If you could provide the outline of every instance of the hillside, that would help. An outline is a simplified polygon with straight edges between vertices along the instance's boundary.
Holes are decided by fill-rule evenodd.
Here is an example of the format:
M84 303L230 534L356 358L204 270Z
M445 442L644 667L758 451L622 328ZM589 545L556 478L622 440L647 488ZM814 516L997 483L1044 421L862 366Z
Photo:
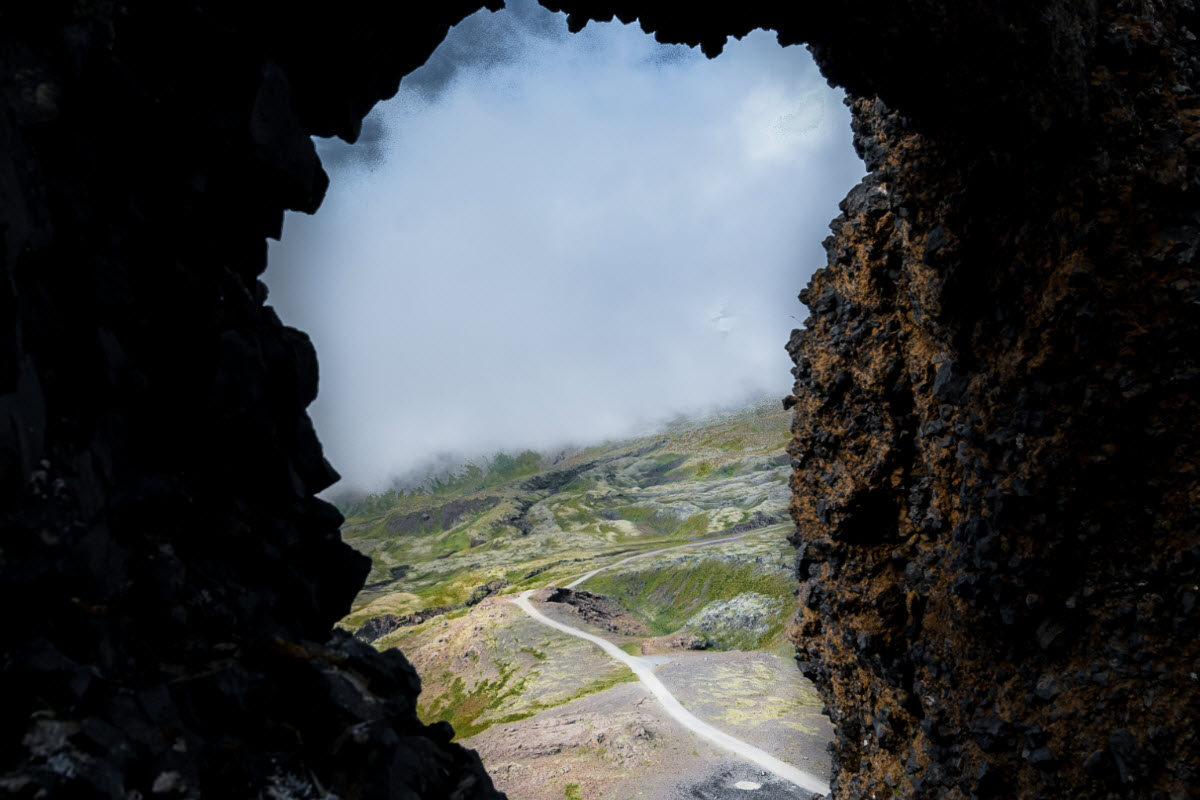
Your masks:
M683 542L752 530L787 521L788 469L783 447L789 436L789 416L775 400L765 400L738 412L678 422L656 434L589 447L549 463L534 453L496 457L487 472L473 464L420 490L375 495L345 509L344 540L372 559L372 571L343 626L353 629L384 613L403 618L469 606L491 594L540 586L553 580L585 572L614 558Z
M513 798L559 798L577 790L585 796L637 796L653 774L656 798L730 783L732 774L766 780L727 752L711 749L664 713L632 670L588 642L546 628L509 600L536 589L529 598L549 618L605 639L647 666L696 717L788 762L825 774L828 728L812 689L795 668L782 630L794 607L791 547L786 540L789 466L784 452L790 417L776 400L763 401L734 412L677 422L650 435L599 445L545 461L535 453L497 457L485 466L468 465L430 481L422 490L371 496L346 509L345 539L373 559L371 578L342 624L381 650L399 646L423 679L417 710L426 722L444 720L481 755L495 782ZM771 796L790 797L797 788L777 779ZM723 771L714 777L714 757Z

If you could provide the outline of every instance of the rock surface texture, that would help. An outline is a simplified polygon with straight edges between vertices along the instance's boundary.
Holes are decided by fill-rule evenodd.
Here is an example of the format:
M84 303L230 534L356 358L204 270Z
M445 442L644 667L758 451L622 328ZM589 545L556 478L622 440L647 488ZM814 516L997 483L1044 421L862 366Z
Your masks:
M304 410L317 393L316 357L306 335L283 325L265 303L266 236L278 234L285 208L315 211L327 184L309 134L355 136L362 116L435 48L451 24L480 7L478 2L437 2L422 14L395 3L350 4L333 15L302 15L284 2L61 2L6 3L0 11L0 201L3 205L0 287L0 605L0 670L0 795L23 797L499 798L475 754L451 743L449 725L424 726L415 715L418 676L398 651L382 654L344 634L330 635L367 575L368 562L339 540L340 515L312 495L334 480Z
M550 0L578 26L614 15L715 55L728 35L772 27L784 44L808 42L827 76L849 90L857 145L871 173L846 199L827 245L829 260L803 295L813 315L788 345L796 361L793 497L801 608L792 628L802 667L820 687L837 728L836 796L1191 798L1200 782L1198 662L1200 308L1200 99L1196 94L1199 19L1191 1L946 3L901 0L812 5L745 1L716 12L649 0ZM334 480L304 410L317 391L312 345L264 305L265 236L278 235L284 209L315 210L326 186L309 135L356 136L363 115L431 52L450 25L480 7L479 0L410 4L356 0L321 16L285 2L49 0L0 8L0 617L5 658L0 666L0 792L21 796L497 798L476 757L414 717L415 675L405 660L330 632L366 576L367 563L338 540L339 515L312 495Z
M978 83L959 110L955 85L944 99L953 116L906 112L904 93L853 99L855 142L871 173L845 200L826 245L829 261L801 296L813 313L788 346L796 364L793 500L802 610L792 629L803 669L822 689L837 729L835 795L945 797L1194 798L1200 784L1197 584L1200 580L1200 483L1197 472L1200 401L1200 100L1197 96L1196 18L1188 3L1049 3L1034 18L1007 22L1044 38L1054 57L1013 96L996 90L987 71L961 77ZM1012 117L997 125L971 117L969 105L994 98ZM995 54L994 70L1009 71L1012 57Z

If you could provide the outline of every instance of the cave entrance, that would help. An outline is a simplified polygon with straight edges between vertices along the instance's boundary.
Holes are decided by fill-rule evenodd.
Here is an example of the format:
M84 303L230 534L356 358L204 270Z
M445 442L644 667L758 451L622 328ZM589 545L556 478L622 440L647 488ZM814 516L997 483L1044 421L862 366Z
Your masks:
M773 438L725 430L695 444L719 453L710 463L674 446L646 452L644 468L614 461L613 474L577 459L554 463L574 447L629 436L669 419L771 397L770 420L784 419L777 400L791 384L784 343L803 315L795 296L824 257L820 244L837 202L863 173L850 144L849 115L802 48L781 48L770 33L755 31L712 61L688 47L660 45L635 26L596 23L570 35L564 16L520 1L499 13L479 12L455 28L431 59L368 117L359 144L319 144L332 183L324 205L315 217L290 216L265 278L284 321L312 334L324 378L313 415L330 459L345 479L330 495L350 517L346 539L373 557L374 569L349 621L380 643L402 646L424 677L423 716L448 720L491 766L520 760L503 749L532 715L553 709L590 707L602 693L638 700L630 668L588 644L550 633L512 607L481 603L494 594L556 580L570 571L543 556L601 566L611 552L679 548L667 567L673 608L642 609L636 585L650 571L638 565L580 588L620 600L614 608L586 598L560 604L564 620L632 627L616 636L632 652L647 638L663 653L701 640L712 662L704 670L681 654L662 670L664 683L703 720L791 763L823 756L823 744L788 736L789 716L820 708L782 649L774 595L791 599L784 422ZM678 724L642 709L628 719L616 716L585 743L557 730L546 748L573 754L493 776L505 787L574 763L575 777L552 789L557 795L658 751L655 736ZM696 501L694 513L653 505L650 489L689 481L724 495ZM682 631L699 612L766 627L744 640ZM760 787L785 778L759 776L740 761L726 775L689 774L689 781ZM747 584L728 596L709 597L690 572ZM692 542L750 535L718 559ZM576 541L593 534L604 547L581 558ZM586 492L626 492L622 502L588 500ZM707 763L714 745L700 738L693 757ZM503 558L550 539L522 561ZM725 689L708 697L698 687L717 683ZM767 478L737 483L756 469Z

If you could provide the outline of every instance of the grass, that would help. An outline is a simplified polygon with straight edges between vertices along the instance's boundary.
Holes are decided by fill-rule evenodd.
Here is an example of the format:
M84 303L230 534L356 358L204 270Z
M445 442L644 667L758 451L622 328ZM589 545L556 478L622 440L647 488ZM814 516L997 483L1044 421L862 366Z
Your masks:
M418 709L419 717L427 724L437 721L448 721L455 730L455 740L469 738L496 724L505 724L526 719L544 710L564 705L580 698L606 690L621 683L639 680L628 667L620 666L569 694L555 699L551 702L536 702L521 711L497 715L493 714L511 706L525 693L528 677L535 677L536 673L516 678L517 667L497 659L496 664L499 674L495 678L481 680L468 689L461 677L445 671L441 677L448 688L428 701L422 693ZM521 648L520 652L527 652L539 661L547 659L546 653L528 648Z
M642 656L641 641L639 640L632 641L626 642L620 645L620 649L632 656Z
M454 727L456 740L472 736L488 728L493 723L480 721L486 713L498 709L506 699L522 695L525 685L525 678L510 682L517 668L502 662L495 662L500 672L496 678L479 681L468 690L461 677L447 672L442 678L449 681L448 689L427 703L422 710L421 717L427 724L441 720L448 722Z
M588 695L597 693L613 687L622 683L639 681L637 677L628 667L621 666L605 676L582 688L570 696L562 703L554 704L558 705L578 699Z
M573 782L565 784L563 797L567 800L582 800L583 798L582 790L580 784Z
M744 437L724 438L724 432L719 432L714 435L709 437L701 442L701 447L710 447L724 451L741 450L745 445Z
M370 598L369 602L360 606L353 612L342 620L342 625L351 630L357 628L369 619L373 617L388 613L399 615L411 613L426 605L421 598L414 594L403 592L390 592Z
M642 506L626 505L613 510L621 518L635 523L644 533L673 539L700 537L708 532L708 514L696 513L681 521L672 514L660 512L652 508Z
M585 448L552 466L531 450L515 455L501 454L437 474L430 474L420 486L396 489L338 504L349 517L343 527L344 539L372 559L371 590L360 593L342 626L352 629L380 613L406 614L437 607L459 608L478 586L504 577L510 585L505 594L576 576L638 550L668 546L721 531L746 520L738 506L698 504L707 511L680 519L639 492L666 480L680 486L736 476L739 472L762 468L764 457L787 461L777 447L787 436L790 417L774 400L733 412L700 419L681 420L650 436ZM485 497L499 500L482 512L457 517L448 531L442 508L449 502ZM574 478L555 492L529 484L530 478L573 469ZM388 532L389 519L416 513L430 517L408 533ZM564 532L538 530L531 515L535 505L548 510ZM410 568L393 580L393 569L403 566ZM545 486L560 486L552 479Z
M427 509L447 499L466 495L502 485L538 473L542 468L542 455L534 451L526 450L514 456L501 452L489 458L466 462L448 470L436 471L427 474L418 486L404 488L398 487L356 498L336 499L335 504L351 525L395 512L408 513Z
M582 497L576 496L554 506L553 514L558 525L565 530L580 529L596 524L600 519L585 508Z
M755 563L735 563L713 558L702 558L698 560L685 559L668 565L627 571L599 573L579 588L612 596L625 607L633 610L648 626L654 635L667 635L677 631L708 603L731 599L746 592L753 592L784 601L791 601L794 582L789 573L774 568L766 569ZM762 639L768 641L780 632L774 629ZM784 622L781 618L777 628L781 630ZM748 642L738 642L742 645L753 644Z

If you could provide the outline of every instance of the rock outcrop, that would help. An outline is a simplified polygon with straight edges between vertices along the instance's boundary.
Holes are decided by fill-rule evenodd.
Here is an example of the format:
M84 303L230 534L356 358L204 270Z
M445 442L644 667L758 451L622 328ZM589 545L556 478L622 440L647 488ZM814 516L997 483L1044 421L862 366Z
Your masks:
M554 603L569 607L574 610L574 614L583 622L609 632L621 635L643 636L649 633L646 624L623 608L610 597L590 592L565 588L554 587L539 590L532 595L532 599L542 603Z
M845 200L826 245L829 261L802 295L813 315L788 345L796 364L793 501L802 609L792 630L803 669L822 689L837 729L837 796L865 797L885 790L916 797L1189 797L1200 783L1200 745L1193 722L1199 710L1200 625L1194 609L1200 566L1200 497L1198 493L1200 296L1200 105L1193 15L1180 5L1052 4L1030 23L1055 54L1021 99L996 98L1014 117L996 129L972 130L896 95L854 98L855 144L872 172ZM976 72L982 93L991 76Z
M793 500L802 608L792 628L803 667L820 686L837 727L835 794L935 797L1187 797L1199 783L1198 582L1198 202L1197 14L1191 2L936 3L914 0L822 4L744 2L710 12L649 0L552 0L578 25L615 14L715 55L728 35L773 27L784 44L807 41L828 77L849 90L857 145L871 173L846 199L828 244L829 262L804 293L813 315L789 345L796 362ZM317 392L313 347L265 307L265 237L279 234L284 209L315 210L327 183L309 135L356 136L363 115L427 57L451 24L481 6L477 0L411 4L361 0L322 15L285 2L49 0L0 8L0 551L2 622L0 789L13 796L496 797L478 759L414 717L415 677L405 661L330 632L366 576L366 562L338 540L339 515L312 495L334 480L304 410Z
M500 503L500 497L487 497L452 501L430 510L390 516L385 524L388 534L400 536L416 533L422 533L438 530L450 530L465 517L481 513Z

